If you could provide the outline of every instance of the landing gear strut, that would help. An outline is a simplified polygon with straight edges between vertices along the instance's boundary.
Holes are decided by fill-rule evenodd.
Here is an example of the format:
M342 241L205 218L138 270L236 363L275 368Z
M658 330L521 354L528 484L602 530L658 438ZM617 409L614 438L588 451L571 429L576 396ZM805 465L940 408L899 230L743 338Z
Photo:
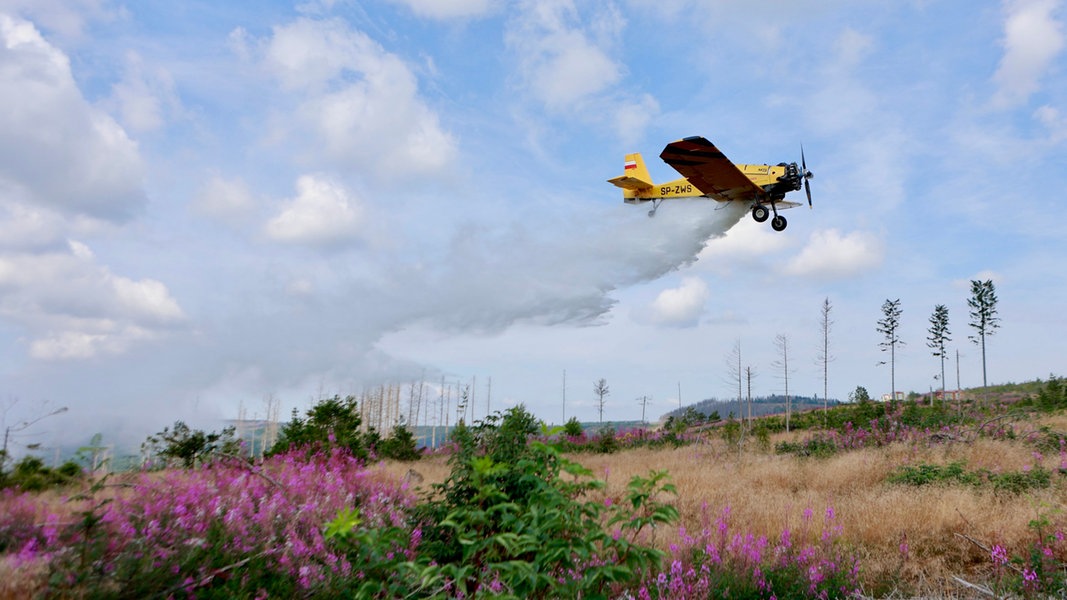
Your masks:
M776 231L783 231L787 225L786 219L777 213L776 199L771 198L769 204L769 209L768 205L758 202L753 205L751 212L754 221L761 223L766 222L773 212L773 218L771 218L771 227Z
M657 200L652 200L652 204L653 208L648 212L648 217L651 218L655 216L657 210L660 203L663 200L661 199Z

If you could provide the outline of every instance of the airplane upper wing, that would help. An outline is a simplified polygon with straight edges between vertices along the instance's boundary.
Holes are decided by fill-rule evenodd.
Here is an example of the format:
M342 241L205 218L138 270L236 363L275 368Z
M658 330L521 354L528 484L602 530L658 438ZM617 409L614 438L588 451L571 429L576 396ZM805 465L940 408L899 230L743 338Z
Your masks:
M663 160L687 179L703 193L713 195L724 200L750 200L764 195L764 191L747 177L708 140L699 136L685 138L668 144L660 155Z

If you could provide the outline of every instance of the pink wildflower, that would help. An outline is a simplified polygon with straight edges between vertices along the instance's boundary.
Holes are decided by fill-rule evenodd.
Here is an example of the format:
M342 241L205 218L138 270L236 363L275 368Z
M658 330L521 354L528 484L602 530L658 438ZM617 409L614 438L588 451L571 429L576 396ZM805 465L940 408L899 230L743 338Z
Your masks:
M1008 562L1008 558L1006 550L1002 546L995 544L992 548L991 557L995 565L1003 565Z

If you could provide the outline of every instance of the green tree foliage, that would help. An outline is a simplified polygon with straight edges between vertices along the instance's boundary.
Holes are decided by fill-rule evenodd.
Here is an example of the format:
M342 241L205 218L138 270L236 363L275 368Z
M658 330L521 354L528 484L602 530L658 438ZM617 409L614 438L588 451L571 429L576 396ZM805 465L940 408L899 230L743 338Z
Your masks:
M1067 387L1064 386L1064 380L1051 373L1045 386L1038 392L1036 403L1038 408L1045 411L1050 411L1062 408L1067 407Z
M402 422L394 427L389 437L379 442L376 448L379 457L402 461L416 461L421 457L421 453L417 446L416 440L410 429Z
M15 463L10 473L0 471L0 488L12 487L27 491L39 491L49 488L69 484L79 479L83 474L80 466L70 460L55 468L48 468L40 457L32 456L26 456Z
M239 442L235 437L235 427L224 428L221 432L206 432L191 428L181 420L174 422L173 428L165 427L162 431L148 437L142 445L142 452L150 462L157 458L162 459L163 464L158 466L180 466L186 468L191 468L203 463L215 455L236 455L239 450Z
M977 280L971 280L971 296L968 300L971 320L970 325L975 331L975 335L968 336L971 341L980 346L982 354L983 382L983 387L988 387L986 363L986 336L992 336L999 327L1000 319L996 316L997 312L996 306L998 301L992 280L981 281Z
M584 429L580 421L575 417L570 418L563 427L563 431L566 436L573 437L579 437L584 433Z
M339 395L320 401L306 411L304 418L294 408L290 422L282 426L278 440L269 451L270 455L285 452L291 448L308 446L314 448L338 446L348 448L356 457L367 458L367 446L360 429L362 423L355 396L348 396L342 399Z

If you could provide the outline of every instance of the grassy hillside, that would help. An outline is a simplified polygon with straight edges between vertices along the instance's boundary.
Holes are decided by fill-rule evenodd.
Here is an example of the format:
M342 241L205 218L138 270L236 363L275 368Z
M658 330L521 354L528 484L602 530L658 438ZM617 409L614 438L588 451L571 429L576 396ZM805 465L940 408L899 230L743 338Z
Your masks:
M1062 381L1038 383L1028 395L1010 387L953 404L863 402L801 413L788 433L774 415L747 425L731 420L703 430L626 431L539 438L536 420L521 409L510 409L504 417L458 429L449 450L410 462L365 462L340 445L298 447L262 460L204 456L187 467L83 480L43 493L6 492L0 496L0 597L147 596L245 597L260 594L312 597L496 597L775 598L1064 596L1067 586L1067 395Z

